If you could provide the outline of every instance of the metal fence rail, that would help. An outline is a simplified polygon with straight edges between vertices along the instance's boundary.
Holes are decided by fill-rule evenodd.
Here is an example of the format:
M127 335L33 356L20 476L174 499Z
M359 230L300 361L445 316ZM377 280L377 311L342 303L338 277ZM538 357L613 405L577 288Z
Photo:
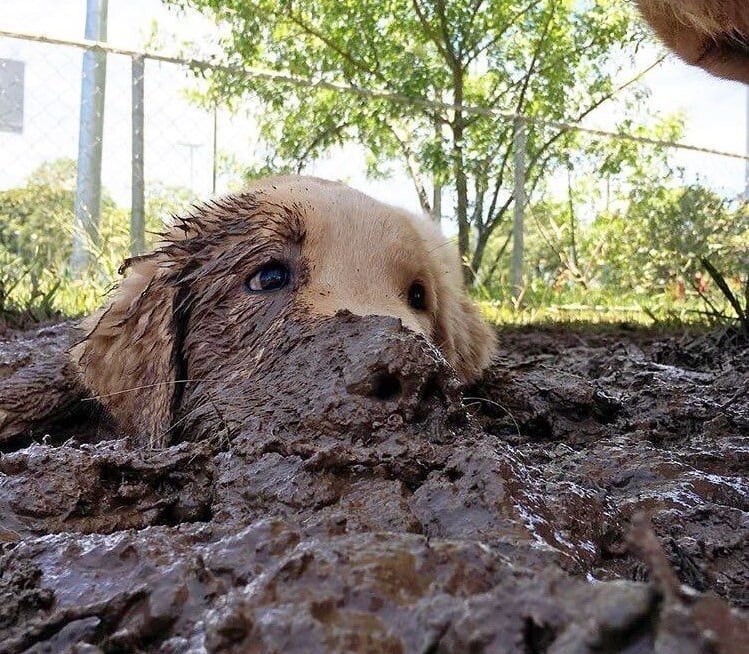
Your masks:
M442 102L424 98L416 98L385 91L331 82L323 79L316 80L292 76L274 71L248 67L230 67L196 59L186 59L155 52L136 50L100 41L85 39L63 39L41 34L0 30L0 37L20 39L35 42L81 48L87 51L124 55L133 58L140 58L187 67L191 70L220 70L249 77L309 88L323 88L344 93L351 93L366 98L377 99L418 106L451 110L460 110L466 114L492 116L512 121L520 119L528 124L584 133L594 136L628 141L749 161L749 155L689 144L650 138L626 133L587 127L580 124L553 121L493 108ZM661 56L650 66L640 73L638 78L663 61Z

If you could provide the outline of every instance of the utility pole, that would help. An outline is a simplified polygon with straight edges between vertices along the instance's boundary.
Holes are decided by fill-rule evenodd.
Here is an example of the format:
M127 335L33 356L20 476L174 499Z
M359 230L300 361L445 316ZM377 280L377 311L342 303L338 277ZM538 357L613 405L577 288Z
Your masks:
M132 57L131 66L132 73L131 88L131 120L132 142L131 165L131 224L130 231L131 255L136 256L142 254L145 250L145 201L144 152L144 127L145 61L143 55L137 55Z
M442 219L442 185L435 171L432 175L433 189L432 212L432 219L439 225ZM442 124L438 116L435 115L434 122L434 133L435 139L438 149L441 149L442 133ZM437 101L442 101L441 94Z
M432 214L432 218L436 224L440 225L442 218L442 184L437 180L436 173L433 177L433 191Z
M87 49L83 55L76 196L72 254L70 263L73 274L77 276L83 272L89 261L89 244L98 245L101 204L101 172L106 71L106 53ZM108 0L87 0L85 39L97 41L106 41Z
M212 156L212 195L216 196L217 180L217 161L218 139L217 133L218 123L218 113L217 104L214 104L213 111L213 133Z
M196 150L203 147L203 143L183 142L181 141L176 144L189 149L189 157L190 181L190 185L189 187L191 191L194 191L194 156Z

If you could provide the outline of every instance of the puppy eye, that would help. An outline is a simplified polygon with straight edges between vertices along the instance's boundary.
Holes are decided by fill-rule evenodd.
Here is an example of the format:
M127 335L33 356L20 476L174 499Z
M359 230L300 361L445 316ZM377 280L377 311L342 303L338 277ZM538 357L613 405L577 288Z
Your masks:
M278 262L269 262L264 265L255 272L246 282L246 287L253 292L267 292L279 290L287 285L290 280L290 272L287 266Z
M421 282L413 282L410 287L408 293L408 304L414 309L420 311L426 310L427 306L426 295L426 290L424 286Z

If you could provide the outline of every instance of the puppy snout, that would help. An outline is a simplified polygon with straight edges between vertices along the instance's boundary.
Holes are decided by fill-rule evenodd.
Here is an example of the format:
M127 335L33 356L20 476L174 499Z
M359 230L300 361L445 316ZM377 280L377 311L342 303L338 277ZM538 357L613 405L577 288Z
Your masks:
M424 338L398 326L389 325L373 337L347 374L346 390L350 395L365 399L374 414L387 414L398 413L406 420L418 419L433 409L453 403L458 397L459 383L452 370L439 353Z
M373 402L402 404L408 406L416 403L441 402L451 394L451 389L443 387L439 377L434 370L427 371L429 376L424 378L419 375L404 375L399 371L392 372L385 370L372 372L367 380L360 384L355 384L349 387L349 392L370 398Z

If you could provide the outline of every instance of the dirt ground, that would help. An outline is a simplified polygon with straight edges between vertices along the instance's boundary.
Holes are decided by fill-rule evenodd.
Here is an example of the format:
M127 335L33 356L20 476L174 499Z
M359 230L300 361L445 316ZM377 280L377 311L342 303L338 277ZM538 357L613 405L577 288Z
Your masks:
M135 449L109 427L93 402L81 402L64 363L68 324L0 333L0 652L551 652L747 652L749 629L749 347L731 330L707 335L657 334L624 327L596 332L571 328L502 330L499 357L482 384L459 391L447 370L409 413L371 416L339 404L335 383L317 383L304 421L290 409L264 413L237 431L225 426L198 442L185 437L163 451Z

